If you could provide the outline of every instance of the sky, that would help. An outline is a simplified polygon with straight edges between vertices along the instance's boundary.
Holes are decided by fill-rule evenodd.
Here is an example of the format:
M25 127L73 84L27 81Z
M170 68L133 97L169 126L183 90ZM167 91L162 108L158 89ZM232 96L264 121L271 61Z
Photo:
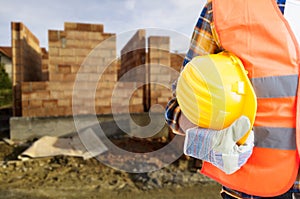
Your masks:
M126 39L122 39L122 41L118 41L118 38L126 38L120 36L127 35L128 38L138 29L146 29L147 35L166 35L171 37L171 51L183 52L187 49L189 41L205 0L50 0L2 0L0 10L0 46L11 46L11 31L10 25L12 21L24 23L39 40L41 47L48 47L48 30L63 30L64 22L72 22L104 24L104 32L111 33L116 33L117 37L117 41L118 49L122 47Z

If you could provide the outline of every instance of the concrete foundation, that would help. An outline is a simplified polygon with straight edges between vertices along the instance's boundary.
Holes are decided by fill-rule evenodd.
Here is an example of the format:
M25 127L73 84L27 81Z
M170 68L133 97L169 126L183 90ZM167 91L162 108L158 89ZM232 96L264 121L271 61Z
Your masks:
M30 140L44 136L69 136L87 128L91 128L96 132L100 124L100 126L104 133L108 137L129 134L130 136L139 135L143 133L143 129L136 127L139 126L144 126L148 124L150 120L148 113L141 113L137 114L131 114L131 118L125 115L119 115L114 118L113 115L105 115L97 116L98 122L90 122L95 120L95 116L80 116L76 118L80 121L80 130L75 127L74 117L10 117L10 139L16 141L23 141ZM168 128L166 124L160 130L151 137L159 137L168 135ZM154 114L151 122L162 124L162 113L158 114ZM134 121L137 125L133 125L130 120ZM122 130L118 125L118 124L122 126Z

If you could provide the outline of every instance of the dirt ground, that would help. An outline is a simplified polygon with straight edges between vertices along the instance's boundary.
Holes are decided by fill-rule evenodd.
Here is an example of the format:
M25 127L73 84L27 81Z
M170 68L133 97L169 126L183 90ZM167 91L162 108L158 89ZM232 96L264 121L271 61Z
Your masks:
M43 199L62 198L66 199L79 198L99 198L103 199L126 198L141 198L145 199L164 198L187 199L191 198L210 199L219 199L220 185L199 174L193 166L193 160L182 157L170 165L159 170L147 173L129 173L113 169L103 164L95 158L86 160L76 157L59 156L34 159L30 159L26 161L18 160L17 156L28 147L32 143L14 144L12 145L0 140L0 198L27 199ZM135 144L138 146L148 147L159 146L165 144L160 140L150 140L141 142L136 140L126 139L121 139L114 142L124 146L131 146ZM106 158L110 158L109 153Z

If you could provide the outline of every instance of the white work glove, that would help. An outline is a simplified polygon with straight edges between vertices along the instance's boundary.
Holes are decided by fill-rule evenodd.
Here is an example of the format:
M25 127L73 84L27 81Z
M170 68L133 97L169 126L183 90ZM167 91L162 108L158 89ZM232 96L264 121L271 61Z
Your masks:
M241 116L227 128L222 130L218 130L206 129L198 127L191 128L186 131L186 134L184 146L184 154L199 159L209 162L223 171L227 174L231 174L235 172L243 166L247 161L251 155L254 145L254 134L252 130L246 141L243 145L237 145L237 141L241 139L249 130L250 126L250 120L245 116Z

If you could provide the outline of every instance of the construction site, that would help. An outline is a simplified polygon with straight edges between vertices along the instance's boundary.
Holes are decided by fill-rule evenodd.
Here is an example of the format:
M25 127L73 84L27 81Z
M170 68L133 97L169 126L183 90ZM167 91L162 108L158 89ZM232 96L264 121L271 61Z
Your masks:
M183 54L173 53L170 49L171 37L161 35L147 36L147 30L137 30L118 53L116 44L117 35L113 33L106 33L103 24L71 23L65 21L63 30L48 30L48 48L42 48L37 37L21 22L11 22L11 63L12 101L10 106L1 107L0 177L0 198L219 198L220 186L199 173L202 164L182 154L182 138L173 135L164 120L164 108L172 97L172 84L177 78L184 58Z

